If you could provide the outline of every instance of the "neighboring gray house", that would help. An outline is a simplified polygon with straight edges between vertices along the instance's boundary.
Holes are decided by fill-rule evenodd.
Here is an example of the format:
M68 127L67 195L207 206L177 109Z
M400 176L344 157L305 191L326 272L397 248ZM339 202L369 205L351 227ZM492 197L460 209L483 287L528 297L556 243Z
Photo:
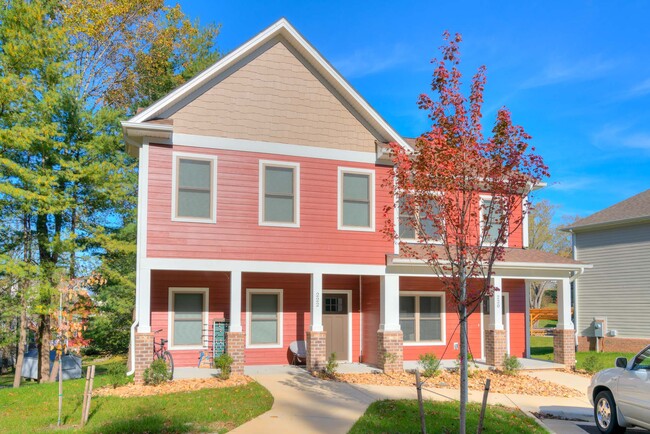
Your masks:
M576 327L580 351L597 348L607 351L637 351L650 342L650 189L578 221L563 230L572 232L574 259L594 265L576 283ZM602 338L596 337L602 329Z

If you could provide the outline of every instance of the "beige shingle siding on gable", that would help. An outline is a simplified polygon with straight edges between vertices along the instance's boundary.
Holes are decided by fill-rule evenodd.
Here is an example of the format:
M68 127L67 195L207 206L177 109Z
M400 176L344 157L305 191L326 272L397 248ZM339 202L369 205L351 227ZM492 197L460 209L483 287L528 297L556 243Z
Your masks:
M578 280L578 331L580 335L593 336L592 323L594 317L607 317L607 330L617 330L619 337L640 338L650 338L650 224L634 225L576 233L576 259L586 263L593 264L593 268L588 270Z
M368 130L346 107L296 56L283 42L276 40L260 53L256 53L234 72L170 116L174 122L174 132L180 133L312 146L366 152L375 152L375 137Z

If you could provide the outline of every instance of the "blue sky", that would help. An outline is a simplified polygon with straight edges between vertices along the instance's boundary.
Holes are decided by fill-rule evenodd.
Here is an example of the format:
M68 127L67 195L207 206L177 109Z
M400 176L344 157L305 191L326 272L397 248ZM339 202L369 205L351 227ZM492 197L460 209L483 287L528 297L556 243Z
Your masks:
M536 199L545 198L560 206L555 222L563 215L589 215L650 187L650 28L647 24L650 3L642 1L611 2L591 1L519 1L501 2L479 1L381 1L367 2L343 1L180 1L184 11L202 23L215 22L223 25L217 42L222 52L229 52L280 18L285 17L315 46L395 129L404 136L417 136L428 128L426 114L416 108L417 95L429 91L432 58L438 56L444 30L463 33L463 70L466 82L480 64L488 66L484 125L491 127L497 108L505 105L512 111L514 121L523 126L533 137L532 143L550 167L549 186L536 195Z

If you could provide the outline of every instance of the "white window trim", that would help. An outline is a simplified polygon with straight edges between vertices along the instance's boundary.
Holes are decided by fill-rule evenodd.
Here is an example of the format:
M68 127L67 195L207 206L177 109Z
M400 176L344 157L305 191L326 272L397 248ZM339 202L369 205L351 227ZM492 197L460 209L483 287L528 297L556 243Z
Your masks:
M408 243L425 244L425 242L416 237L417 238L403 238L400 236L398 241L403 241ZM397 232L399 236L399 233L401 210L399 206L399 201L396 208L397 210ZM441 238L437 240L432 240L430 244L441 245L443 244L443 239ZM439 191L434 191L430 193L437 196L443 194ZM443 222L444 225L444 219Z
M213 155L182 152L172 152L172 197L171 220L178 222L207 223L216 223L217 219L217 176L218 172L217 167L217 156ZM177 216L178 198L178 160L181 158L208 161L212 162L211 209L211 218L206 218L182 217Z
M259 160L259 194L258 198L259 220L259 226L265 226L299 228L300 226L300 163L282 161L268 160ZM265 188L265 172L264 170L266 166L277 167L290 168L294 170L294 223L276 222L268 222L264 220Z
M436 296L441 297L441 340L437 341L422 341L408 342L404 339L403 346L410 346L414 347L425 346L441 346L446 345L447 341L446 334L446 293L443 291L400 291L398 296L417 296L415 297L427 296L434 297ZM419 310L419 301L416 305Z
M203 334L203 345L174 345L174 320L174 293L188 293L203 294L202 332L208 324L209 308L209 288L183 287L168 287L168 332L169 350L187 350L204 349L208 348L208 338L207 333Z
M481 236L483 232L484 224L484 211L483 202L486 200L492 201L495 196L480 194L479 197L479 236ZM509 226L505 232L505 239L504 243L501 247L508 247L509 235ZM484 242L484 246L494 246L496 243L488 242Z
M367 169L347 167L338 167L337 209L338 208L337 216L338 230L356 231L365 232L375 232L375 171L371 169ZM347 173L356 174L369 175L370 193L370 202L369 206L370 220L370 226L368 227L347 226L343 225L343 175Z
M263 348L283 348L283 318L284 314L283 303L283 289L253 288L246 288L246 348L258 349ZM251 294L278 294L278 343L274 344L255 344L251 343L251 322L252 318L251 311Z

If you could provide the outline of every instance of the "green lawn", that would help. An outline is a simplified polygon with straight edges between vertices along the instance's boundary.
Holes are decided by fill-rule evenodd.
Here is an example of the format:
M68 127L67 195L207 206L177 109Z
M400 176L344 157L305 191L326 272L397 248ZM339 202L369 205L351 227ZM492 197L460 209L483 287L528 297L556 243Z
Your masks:
M635 353L611 352L595 353L597 352L576 352L576 369L585 369L590 363L595 365L596 371L614 366L616 357L625 357L629 359L635 355ZM548 337L532 336L530 341L531 357L536 359L553 360L553 337Z
M90 419L83 432L112 433L132 432L139 433L226 432L270 409L273 399L269 392L257 383L251 383L247 386L219 389L205 389L192 392L133 398L101 397L93 398ZM56 428L58 383L43 384L27 383L27 387L16 389L6 388L0 389L0 432L44 432ZM63 421L69 431L81 431L78 426L81 415L81 406L83 399L84 379L64 381L64 402ZM98 366L95 387L105 385L107 381Z
M370 405L366 412L355 424L348 434L377 433L411 433L420 432L420 423L418 405L417 400L387 400L376 402ZM520 433L542 434L547 432L532 419L524 415L520 412L502 407L491 406L487 408L484 423L484 432L509 434ZM449 433L458 432L458 418L459 406L457 402L439 402L425 401L424 405L427 433ZM467 432L476 432L480 410L480 405L469 404L468 411Z

